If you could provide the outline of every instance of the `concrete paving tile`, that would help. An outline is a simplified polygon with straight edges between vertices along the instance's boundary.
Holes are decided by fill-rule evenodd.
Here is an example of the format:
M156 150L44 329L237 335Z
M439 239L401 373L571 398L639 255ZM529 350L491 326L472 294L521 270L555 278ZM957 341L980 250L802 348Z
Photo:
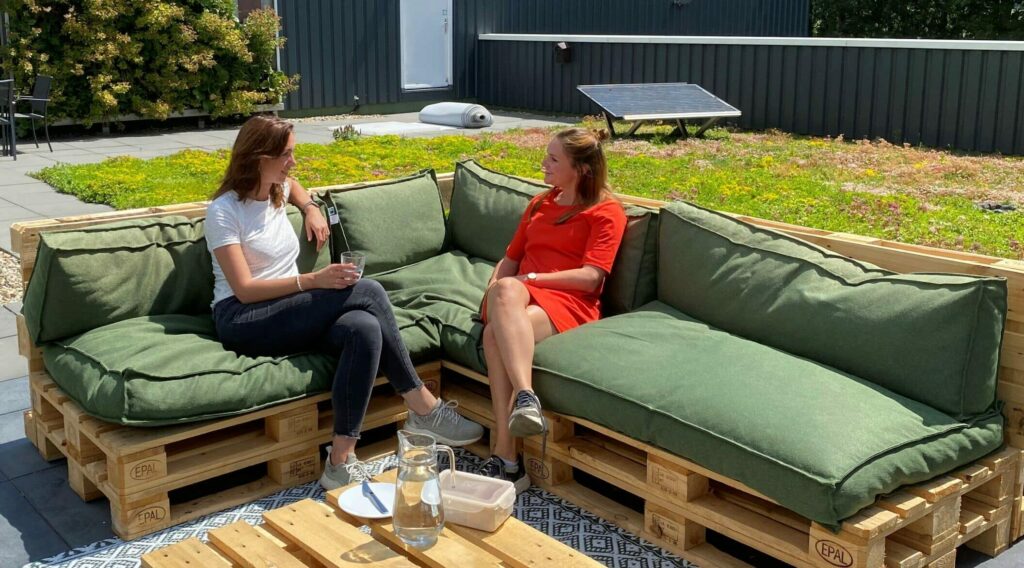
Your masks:
M0 382L0 414L15 413L29 409L31 405L29 390L28 376Z
M69 549L68 545L44 519L41 515L34 510L29 502L10 481L0 484L0 566L10 567L18 566L55 555Z
M12 336L0 339L0 381L17 378L28 374L27 360L17 353L17 336Z
M0 198L0 221L6 221L21 220L33 217L35 213L19 205L12 204Z
M98 149L107 148L115 148L119 146L123 146L124 142L118 137L97 137L99 138L81 139L67 142L67 145L76 150L94 151Z
M86 545L100 540L114 537L111 527L109 503L105 498L86 503L68 486L66 468L52 468L30 476L23 476L10 480L39 514L43 517L63 540L71 547Z
M0 338L10 337L11 336L16 335L17 331L15 313L7 309L0 310ZM1 409L0 413L4 413Z
M69 164L73 165L84 164L97 163L107 159L106 155L95 152L81 152L79 153L66 153L55 157L53 163L49 165L62 164Z
M113 211L114 209L108 205L78 202L79 203L44 203L32 204L32 211L41 215L46 218L72 216Z
M16 314L20 314L22 309L22 301L13 301L3 306L3 308L11 313Z
M28 185L30 184L43 183L38 180L29 176L25 173L11 172L7 171L2 167L0 167L0 187L16 185Z
M82 203L78 198L72 195L59 193L51 188L49 192L41 192L19 194L18 192L6 191L0 193L0 197L6 201L23 207L32 211L37 207L43 204L48 205L75 203Z
M66 460L62 458L51 462L46 462L32 443L24 437L24 419L22 410L0 416L0 470L7 478L12 479L23 476L54 468L66 470Z
M7 198L11 195L21 195L33 193L56 193L55 189L47 183L28 177L28 181L16 184L0 185L0 198L1 198L13 203L14 202Z

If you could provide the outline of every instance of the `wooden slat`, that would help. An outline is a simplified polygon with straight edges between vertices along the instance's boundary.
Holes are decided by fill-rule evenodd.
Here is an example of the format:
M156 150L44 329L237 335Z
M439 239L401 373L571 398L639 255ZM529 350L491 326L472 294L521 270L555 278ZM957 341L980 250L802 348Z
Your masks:
M331 567L349 567L364 566L369 563L382 567L410 567L415 565L406 558L360 531L355 527L339 519L329 507L307 499L264 513L264 520L276 531L300 547L323 565Z
M195 568L199 567L220 568L230 568L233 564L225 559L212 549L208 547L196 538L190 538L176 544L153 551L142 556L141 563L144 568Z
M265 532L260 532L244 521L237 522L213 530L208 533L209 542L223 554L243 568L263 568L269 566L275 566L279 568L306 568L304 564L271 539Z

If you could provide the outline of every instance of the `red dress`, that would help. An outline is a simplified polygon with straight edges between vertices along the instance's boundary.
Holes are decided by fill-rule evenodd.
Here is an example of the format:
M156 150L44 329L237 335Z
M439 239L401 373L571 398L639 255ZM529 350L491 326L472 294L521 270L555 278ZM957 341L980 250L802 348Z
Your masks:
M518 275L534 272L538 274L581 268L585 265L591 265L610 273L627 224L623 207L614 199L608 199L578 213L562 224L556 224L557 220L573 207L556 204L555 199L560 192L556 190L535 197L525 211L505 254L509 259L519 262ZM526 285L531 297L531 303L540 306L548 316L559 333L566 331L585 323L599 319L601 289L591 292L545 288L526 281Z

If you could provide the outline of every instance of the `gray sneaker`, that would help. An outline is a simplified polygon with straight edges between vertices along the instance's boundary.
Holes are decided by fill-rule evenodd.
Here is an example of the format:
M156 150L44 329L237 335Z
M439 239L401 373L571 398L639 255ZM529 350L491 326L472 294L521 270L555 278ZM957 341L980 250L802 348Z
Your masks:
M464 446L475 442L481 438L484 432L482 426L458 414L455 409L458 405L457 401L444 402L440 398L429 414L422 416L410 410L407 419L403 428L414 433L431 435L439 443L451 446Z
M356 479L354 474L362 472L362 465L355 455L350 453L347 457L345 462L335 465L331 465L330 456L333 447L327 446L327 456L324 467L323 473L319 481L324 490L329 491L349 484Z
M546 422L542 414L540 401L534 392L527 390L521 390L516 395L513 409L509 418L509 430L511 435L517 437L527 437L546 433L547 427Z

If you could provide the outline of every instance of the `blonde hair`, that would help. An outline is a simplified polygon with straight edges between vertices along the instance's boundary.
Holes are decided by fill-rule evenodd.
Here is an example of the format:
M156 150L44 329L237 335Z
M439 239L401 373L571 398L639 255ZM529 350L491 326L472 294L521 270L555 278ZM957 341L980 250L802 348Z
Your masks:
M258 191L261 183L260 162L261 158L277 158L284 152L293 129L292 124L277 117L266 115L257 115L246 121L240 130L233 145L229 163L219 187L213 195L213 200L229 191L236 191L240 200L249 199L253 193ZM282 207L284 199L282 186L276 183L271 186L270 199L275 207Z

